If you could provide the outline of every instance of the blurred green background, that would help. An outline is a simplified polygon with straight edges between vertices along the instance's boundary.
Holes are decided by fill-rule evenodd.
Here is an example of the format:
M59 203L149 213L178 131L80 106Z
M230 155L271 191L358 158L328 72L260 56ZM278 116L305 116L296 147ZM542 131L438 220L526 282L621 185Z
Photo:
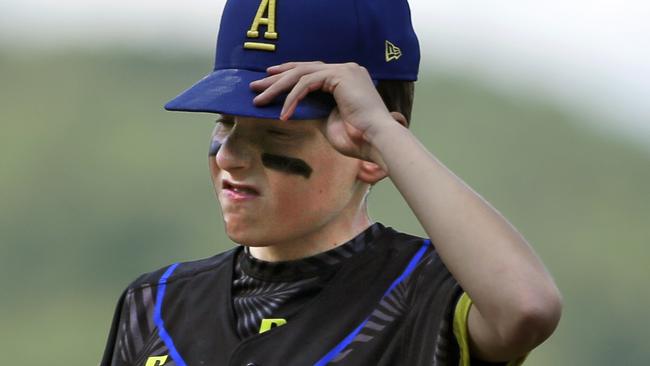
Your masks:
M0 49L0 281L1 290L0 334L3 365L95 365L101 357L114 307L121 290L138 275L173 262L208 257L233 245L224 234L219 209L210 184L207 163L208 136L213 125L213 115L163 112L163 103L212 69L212 55L177 57L116 49L90 51L72 48L58 51L32 51ZM416 98L412 128L432 153L503 213L528 239L556 279L565 299L563 317L556 334L532 353L526 365L645 365L649 363L650 255L650 152L623 139L588 127L589 122L534 97L507 97L469 78L437 73L424 69L416 86ZM371 195L371 213L375 219L403 231L425 235L397 192L387 179Z

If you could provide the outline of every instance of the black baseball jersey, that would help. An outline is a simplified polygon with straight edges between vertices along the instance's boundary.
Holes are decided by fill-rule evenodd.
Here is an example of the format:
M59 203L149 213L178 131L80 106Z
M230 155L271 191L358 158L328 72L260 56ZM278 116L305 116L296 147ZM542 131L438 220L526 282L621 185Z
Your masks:
M125 289L118 303L101 366L136 366L235 365L250 366L301 365L469 365L471 358L468 353L466 321L471 301L445 267L429 240L402 233L377 223L344 245L291 265L255 263L240 246L206 259L175 264L141 276ZM261 301L264 297L246 296L257 292L268 294L274 301ZM521 364L523 359L508 364Z
M269 262L256 259L249 252L248 246L239 252L235 261L232 290L231 290L237 333L242 340L267 330L272 326L285 323L287 319L291 318L324 289L345 261L366 249L383 230L383 225L375 223L346 243L321 253L297 260L277 262Z

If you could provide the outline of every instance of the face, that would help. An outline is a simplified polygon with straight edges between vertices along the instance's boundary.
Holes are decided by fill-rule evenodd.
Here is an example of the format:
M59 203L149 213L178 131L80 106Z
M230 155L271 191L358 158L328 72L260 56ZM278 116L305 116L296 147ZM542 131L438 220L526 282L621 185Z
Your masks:
M358 194L362 183L357 180L359 160L347 157L337 152L329 143L320 131L321 120L288 121L221 115L212 133L209 157L209 165L214 188L222 211L226 232L231 239L240 244L255 246L265 246L297 241L338 220L346 219L348 213L358 207Z

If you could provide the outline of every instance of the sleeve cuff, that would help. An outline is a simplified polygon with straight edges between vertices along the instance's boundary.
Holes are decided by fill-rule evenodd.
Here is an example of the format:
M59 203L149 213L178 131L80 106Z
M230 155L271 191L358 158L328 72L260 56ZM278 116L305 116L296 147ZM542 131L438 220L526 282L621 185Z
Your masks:
M453 318L453 332L459 347L460 355L459 362L459 366L471 366L471 357L469 347L468 320L469 310L473 303L471 299L466 292L463 292L456 305ZM517 359L509 361L504 365L508 366L521 366L529 354L527 354Z

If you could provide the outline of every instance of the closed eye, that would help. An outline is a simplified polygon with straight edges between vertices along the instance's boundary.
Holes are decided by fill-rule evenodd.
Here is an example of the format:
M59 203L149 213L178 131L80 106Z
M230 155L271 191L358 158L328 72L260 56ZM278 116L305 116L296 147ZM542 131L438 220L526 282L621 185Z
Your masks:
M291 140L299 138L301 135L295 131L291 130L288 130L280 128L271 127L266 130L267 134L275 138L283 139L289 139Z
M275 130L268 130L268 132L270 135L286 137L290 137L291 136L290 134L283 131Z

